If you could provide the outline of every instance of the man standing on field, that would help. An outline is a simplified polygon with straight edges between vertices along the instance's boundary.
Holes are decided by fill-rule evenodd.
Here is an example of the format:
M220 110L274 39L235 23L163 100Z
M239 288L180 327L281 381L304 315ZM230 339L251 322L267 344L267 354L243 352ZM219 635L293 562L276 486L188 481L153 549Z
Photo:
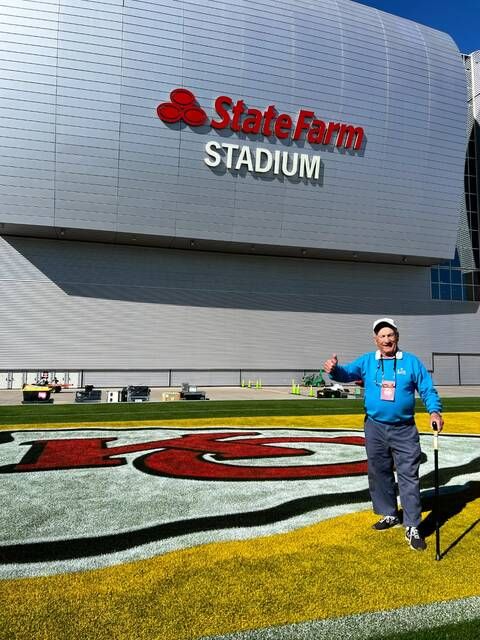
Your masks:
M362 379L365 390L365 437L368 465L369 488L374 511L383 517L372 527L379 532L400 525L395 484L394 467L397 473L400 500L403 510L403 522L406 540L411 548L418 551L426 550L426 544L418 529L421 521L421 509L419 475L421 452L418 433L414 419L416 390L419 394L430 416L430 424L436 423L439 433L443 426L440 400L431 378L422 362L413 354L400 351L398 347L399 333L394 320L390 318L380 318L373 323L374 339L378 351L366 353L350 363L340 366L335 354L324 363L324 370L335 381L344 383Z

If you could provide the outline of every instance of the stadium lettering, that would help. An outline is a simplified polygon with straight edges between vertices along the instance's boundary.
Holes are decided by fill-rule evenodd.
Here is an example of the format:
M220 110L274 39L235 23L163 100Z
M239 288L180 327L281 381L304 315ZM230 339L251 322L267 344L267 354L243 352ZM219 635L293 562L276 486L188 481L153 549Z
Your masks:
M237 171L244 169L254 173L266 173L272 170L274 175L282 174L288 177L296 177L318 180L320 176L321 164L320 156L309 156L308 154L275 150L273 152L266 148L261 147L253 149L246 145L242 146L230 143L221 143L214 141L208 141L205 146L206 156L203 160L208 166L214 168L223 163L226 169Z
M367 460L337 463L283 466L249 466L244 462L250 459L269 459L281 457L304 457L314 454L310 449L287 446L308 443L316 443L364 446L364 438L359 436L313 437L263 437L257 432L240 432L228 433L210 433L190 434L177 438L159 440L127 445L110 446L117 438L77 438L42 440L26 443L30 448L18 464L0 467L0 473L38 472L42 471L116 467L127 464L126 454L145 453L133 461L134 466L145 473L170 477L204 480L293 480L329 477L363 475L367 473ZM242 465L228 464L236 460L242 460Z

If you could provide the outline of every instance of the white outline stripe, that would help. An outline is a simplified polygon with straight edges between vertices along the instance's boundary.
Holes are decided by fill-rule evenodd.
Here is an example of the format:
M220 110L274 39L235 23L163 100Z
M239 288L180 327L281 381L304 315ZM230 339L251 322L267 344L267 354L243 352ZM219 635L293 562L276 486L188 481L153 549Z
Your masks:
M375 638L385 638L390 634L438 627L449 624L459 623L480 618L480 595L468 598L453 600L414 607L408 607L380 612L335 618L241 632L218 636L205 636L199 640L344 640L365 640Z

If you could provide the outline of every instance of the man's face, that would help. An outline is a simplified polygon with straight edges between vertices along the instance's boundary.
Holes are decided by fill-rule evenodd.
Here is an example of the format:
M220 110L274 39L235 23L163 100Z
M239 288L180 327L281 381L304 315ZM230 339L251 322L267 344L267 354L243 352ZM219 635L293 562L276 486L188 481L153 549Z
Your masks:
M394 329L387 326L380 329L374 338L377 346L381 353L385 357L393 357L397 351L398 339L398 335Z

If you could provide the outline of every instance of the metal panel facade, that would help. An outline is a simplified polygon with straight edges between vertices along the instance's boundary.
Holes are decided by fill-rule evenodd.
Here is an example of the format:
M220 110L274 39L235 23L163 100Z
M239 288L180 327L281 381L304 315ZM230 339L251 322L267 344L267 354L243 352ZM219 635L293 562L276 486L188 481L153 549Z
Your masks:
M480 344L478 305L430 300L429 270L413 264L452 257L463 187L466 115L464 66L449 36L347 0L293 0L238 2L183 0L0 0L0 232L0 290L2 297L0 360L4 371L87 371L84 382L111 385L168 383L169 370L176 370L172 383L240 384L238 374L270 384L290 384L293 371L316 370L333 349L344 362L371 348L371 324L374 318L391 314L399 321L402 348L416 353L432 368L432 353L465 352L464 344ZM262 112L270 105L295 120L301 108L311 110L323 121L362 126L366 135L359 151L318 143L277 137L160 121L156 110L177 86L190 89L211 119L216 97L224 94ZM322 157L318 180L251 171L247 161L240 169L207 166L205 145L208 141L285 152ZM467 380L476 381L476 359L461 356ZM342 257L343 261L306 259L312 257ZM204 251L216 241L223 252Z
M56 66L59 1L18 2L13 0L5 0L0 3L0 224L28 223L53 227L54 223L55 179L55 120L57 65Z
M470 355L466 354L460 356L461 380L462 384L471 384L480 385L480 355Z
M347 0L280 0L276 2L173 1L108 0L87 3L80 0L0 0L0 113L4 116L0 133L0 220L7 232L36 233L54 231L61 237L75 237L75 230L86 230L109 241L143 241L148 237L173 245L181 239L251 245L342 251L433 259L453 256L463 184L465 109L465 78L461 58L450 36ZM176 87L188 87L211 118L216 97L224 94L262 111L270 105L295 119L301 108L314 111L320 120L364 127L365 137L358 152L331 144L309 144L304 135L298 140L188 126L183 122L168 125L157 117L156 109ZM205 145L209 141L285 152L321 157L319 180L251 172L247 162L240 170L207 167Z
M442 354L444 355L435 355L434 360L434 365L433 379L436 385L460 385L458 356L454 354L450 355Z
M344 362L373 347L371 326L373 319L387 315L395 317L399 323L401 348L417 353L431 369L431 352L465 352L464 344L480 345L478 304L429 301L429 273L425 267L369 264L175 250L107 244L11 237L0 241L0 292L2 299L0 355L3 370L79 370L110 369L111 373L89 373L87 383L100 384L165 383L167 377L118 375L118 370L203 370L197 384L237 384L236 377L224 370L242 370L245 380L260 378L264 383L289 384L293 371L316 370L333 350ZM178 374L177 383L194 380ZM222 370L207 378L206 369ZM260 372L266 369L285 371L277 374Z
M122 387L130 385L169 386L169 376L168 371L164 372L160 371L159 372L145 371L137 372L129 370L121 371L90 371L85 374L83 380L84 384L92 384L97 387Z

